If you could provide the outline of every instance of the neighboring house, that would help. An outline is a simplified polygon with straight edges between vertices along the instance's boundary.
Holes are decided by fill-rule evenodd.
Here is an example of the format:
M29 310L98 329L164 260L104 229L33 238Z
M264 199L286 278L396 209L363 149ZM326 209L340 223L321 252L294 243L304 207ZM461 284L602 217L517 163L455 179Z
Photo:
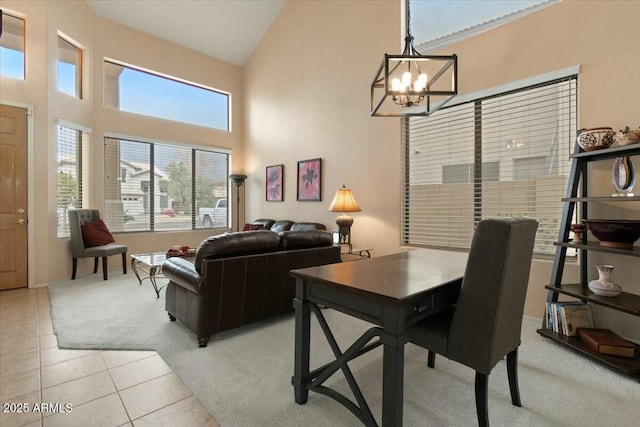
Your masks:
M151 172L148 164L136 162L130 162L120 159L121 198L123 209L128 215L137 215L149 213L150 207ZM160 213L171 206L172 201L169 197L165 187L161 182L168 179L168 175L157 168L154 169L154 204L156 213ZM58 163L58 171L70 174L73 178L77 178L77 170L75 157L61 157Z
M149 164L134 162L130 162L121 159L120 164L121 196L124 212L129 215L136 215L149 213L150 209L151 194L151 172ZM154 169L154 209L157 214L170 207L170 201L166 189L161 183L169 177L166 174L157 168Z

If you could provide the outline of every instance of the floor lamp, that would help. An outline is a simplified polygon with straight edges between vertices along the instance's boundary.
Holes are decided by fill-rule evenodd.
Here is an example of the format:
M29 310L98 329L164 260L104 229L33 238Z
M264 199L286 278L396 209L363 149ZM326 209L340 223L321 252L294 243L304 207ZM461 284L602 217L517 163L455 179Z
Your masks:
M239 231L239 223L240 201L240 188L244 183L247 177L246 175L240 174L233 174L229 176L229 177L236 188L237 199L236 216L236 231Z

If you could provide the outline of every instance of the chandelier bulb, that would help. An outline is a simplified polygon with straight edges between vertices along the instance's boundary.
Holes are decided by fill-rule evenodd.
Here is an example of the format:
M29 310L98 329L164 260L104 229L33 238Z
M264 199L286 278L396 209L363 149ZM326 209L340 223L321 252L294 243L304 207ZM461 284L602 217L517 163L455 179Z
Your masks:
M412 79L412 75L411 73L407 71L402 74L402 83L403 83L405 87L409 87L411 84Z

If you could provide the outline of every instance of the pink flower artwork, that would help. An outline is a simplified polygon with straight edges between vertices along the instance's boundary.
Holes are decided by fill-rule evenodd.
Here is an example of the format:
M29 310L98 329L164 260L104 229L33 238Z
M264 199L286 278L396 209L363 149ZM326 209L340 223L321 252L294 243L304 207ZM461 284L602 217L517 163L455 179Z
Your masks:
M283 165L276 165L272 166L268 166L266 169L266 201L270 201L279 202L283 201Z
M321 158L308 160L298 161L297 200L302 201L321 201Z

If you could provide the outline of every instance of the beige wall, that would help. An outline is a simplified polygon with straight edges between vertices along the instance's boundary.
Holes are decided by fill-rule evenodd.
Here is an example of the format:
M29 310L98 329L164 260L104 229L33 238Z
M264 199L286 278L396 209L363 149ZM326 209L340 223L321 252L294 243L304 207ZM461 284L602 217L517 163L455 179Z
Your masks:
M1 0L0 7L23 16L27 19L27 78L23 82L2 77L0 96L1 102L33 106L33 145L29 148L32 157L30 187L32 202L29 207L30 223L30 286L38 286L70 275L71 264L68 240L56 238L56 122L61 119L92 129L88 156L90 175L84 191L86 206L104 210L103 183L104 152L103 137L105 132L152 139L228 149L233 153L233 170L242 168L242 68L201 54L98 17L81 1L17 1ZM103 88L102 65L106 57L232 93L232 133L152 118L103 108ZM56 37L58 30L79 43L84 49L84 98L79 100L58 92L56 88ZM177 243L196 247L210 232L189 231L183 232L141 233L121 234L116 236L117 242L129 245L130 253L164 250ZM92 261L80 260L79 273L91 271ZM121 269L119 260L110 259L112 269Z
M330 228L335 228L335 220L339 214L328 212L328 207L337 189L344 184L351 188L362 212L353 214L352 240L359 246L375 248L375 256L398 251L400 165L399 120L369 118L369 85L385 52L400 50L399 19L400 3L395 1L360 2L356 1L289 1L245 68L244 102L246 122L245 171L249 176L247 188L249 218L261 217L322 222ZM322 157L322 202L296 202L296 161ZM265 166L283 163L285 172L283 203L265 202Z
M354 214L353 239L356 244L372 248L376 256L400 250L400 119L368 117L370 81L384 53L400 53L400 3L396 1L294 1L288 3L245 68L245 171L248 175L248 217L264 217L315 220L332 227L336 215L326 211L336 189L343 183L352 188L363 212ZM636 126L640 104L640 47L635 26L625 24L621 17L639 15L640 3L621 1L564 1L526 17L446 48L441 53L457 53L459 57L460 94L469 93L576 65L581 67L579 79L579 127L610 126L618 130L625 125ZM323 157L322 202L297 202L295 169L297 160ZM527 315L541 318L553 262L536 260L533 265L525 311ZM281 204L264 202L264 166L280 163L285 164L285 201ZM605 314L597 309L598 320L614 323L615 329L625 336L640 338L637 318L608 310ZM621 266L615 278L628 290L640 293L636 267L630 268L636 258L619 257L609 261ZM598 180L604 195L610 192L609 163L596 166L603 178ZM577 268L571 263L565 270L565 282L577 281ZM636 202L628 216L639 218L640 210Z

